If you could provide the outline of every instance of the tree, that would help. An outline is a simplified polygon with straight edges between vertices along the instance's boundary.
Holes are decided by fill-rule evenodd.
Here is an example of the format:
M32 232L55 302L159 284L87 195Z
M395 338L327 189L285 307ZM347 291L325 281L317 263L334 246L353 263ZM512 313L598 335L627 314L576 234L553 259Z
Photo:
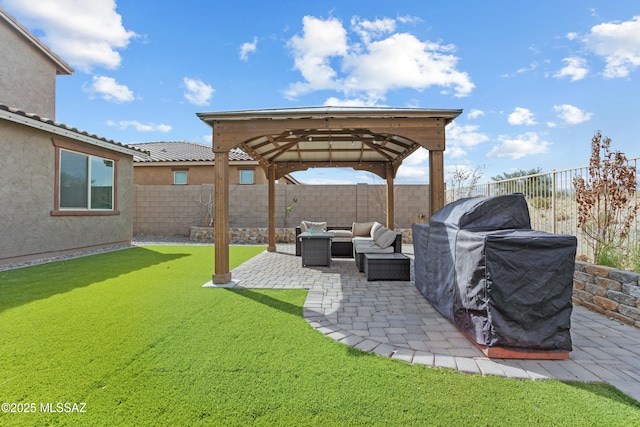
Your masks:
M451 200L447 201L452 202L461 198L469 197L473 196L473 192L479 180L483 175L486 165L477 165L472 168L456 165L452 171L448 173L447 185Z
M611 140L607 137L603 137L599 130L592 139L591 148L591 155L587 177L578 176L573 178L573 184L576 191L576 196L578 215L578 225L588 237L592 246L596 263L600 260L602 255L613 250L628 237L629 231L640 206L636 202L636 171L634 166L629 166L625 155L618 151L610 151Z

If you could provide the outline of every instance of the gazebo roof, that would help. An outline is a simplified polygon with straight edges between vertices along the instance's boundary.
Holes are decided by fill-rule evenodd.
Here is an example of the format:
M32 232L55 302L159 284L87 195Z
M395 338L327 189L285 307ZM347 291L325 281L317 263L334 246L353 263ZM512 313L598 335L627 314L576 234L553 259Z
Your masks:
M218 144L217 135L222 139L223 146L233 145L241 148L265 166L276 165L278 177L297 170L303 170L313 167L346 167L368 170L385 178L388 163L392 165L394 173L403 160L421 146L429 149L444 150L444 127L458 116L463 110L371 107L311 107L309 108L271 109L197 113L198 117L213 128L214 152Z

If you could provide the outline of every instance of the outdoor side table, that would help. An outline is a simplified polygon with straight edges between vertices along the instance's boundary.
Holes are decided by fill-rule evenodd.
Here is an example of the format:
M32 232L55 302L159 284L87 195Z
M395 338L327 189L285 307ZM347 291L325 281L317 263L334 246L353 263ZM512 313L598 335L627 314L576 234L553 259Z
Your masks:
M365 253L363 257L364 271L368 281L379 280L389 280L410 281L410 260L406 255L399 253L378 254L372 253Z
M305 232L298 235L301 243L301 250L302 266L325 266L330 267L331 261L331 241L333 237L333 233L327 232L315 233Z

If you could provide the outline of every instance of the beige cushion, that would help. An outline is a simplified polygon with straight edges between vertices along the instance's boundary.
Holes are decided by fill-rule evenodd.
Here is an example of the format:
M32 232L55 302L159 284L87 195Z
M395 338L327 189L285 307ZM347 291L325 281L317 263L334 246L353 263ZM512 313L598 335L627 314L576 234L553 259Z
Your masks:
M334 236L332 240L334 242L351 242L352 236L352 234L350 230L330 230L330 231Z
M359 223L355 222L352 225L352 233L353 237L369 237L371 233L371 228L374 224L374 222Z
M394 230L386 229L385 231L378 236L378 238L374 239L377 245L384 249L384 248L388 248L393 243L395 239L397 234Z

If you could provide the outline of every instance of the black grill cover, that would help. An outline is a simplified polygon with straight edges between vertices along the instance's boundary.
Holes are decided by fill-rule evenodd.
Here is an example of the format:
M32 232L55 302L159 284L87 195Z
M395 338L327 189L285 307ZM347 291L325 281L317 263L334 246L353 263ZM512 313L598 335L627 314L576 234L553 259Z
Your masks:
M521 193L501 196L463 199L447 205L432 216L430 224L414 224L412 229L415 255L415 279L417 289L433 304L435 308L480 345L520 351L571 351L570 322L572 307L571 301L577 240L574 236L554 234L531 230L528 208L524 197Z

